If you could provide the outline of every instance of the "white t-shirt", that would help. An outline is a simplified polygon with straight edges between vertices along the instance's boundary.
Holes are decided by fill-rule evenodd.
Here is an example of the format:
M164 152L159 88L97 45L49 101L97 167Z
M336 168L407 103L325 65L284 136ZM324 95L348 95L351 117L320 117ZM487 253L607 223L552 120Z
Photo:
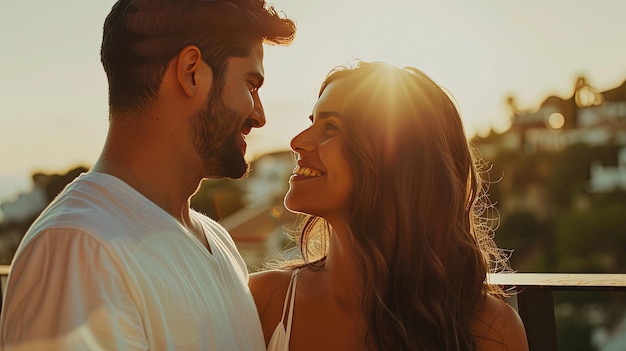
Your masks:
M13 260L0 321L0 350L264 350L264 339L254 303L247 284L248 274L244 263L228 233L215 221L194 211L190 213L194 220L201 223L212 251L208 252L196 238L171 216L118 178L100 173L91 172L82 175L69 185L49 206L35 222L24 237Z

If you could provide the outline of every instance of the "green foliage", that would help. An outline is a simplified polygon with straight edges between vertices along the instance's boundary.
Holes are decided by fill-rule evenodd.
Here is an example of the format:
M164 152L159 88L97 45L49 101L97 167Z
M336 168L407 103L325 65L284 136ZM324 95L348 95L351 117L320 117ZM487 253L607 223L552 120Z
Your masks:
M191 199L191 207L198 211L207 215L215 220L219 220L235 212L244 206L243 195L243 191L240 186L235 183L236 181L229 179L213 179L211 180L204 180L201 184L199 190L195 193Z
M544 241L546 235L545 228L541 222L533 212L525 210L521 210L509 214L498 229L495 239L498 246L505 249L511 249L515 251L511 257L510 262L513 268L524 266L524 255L516 255L516 252L527 253L533 251L536 246Z
M626 253L626 194L616 191L601 196L589 194L590 168L595 161L607 166L616 166L620 145L590 146L575 144L557 152L539 151L529 153L519 150L501 152L493 159L486 161L493 166L484 177L489 180L491 200L501 212L500 225L496 232L496 242L501 247L514 250L511 260L512 267L518 271L605 272L624 272L624 257Z
M559 268L564 271L606 273L626 273L626 267L624 267L624 252L626 248L626 208L625 204L611 203L607 204L601 203L588 210L584 211L573 210L562 215L557 226Z
M624 318L626 310L626 302L623 291L555 291L553 294L555 306L555 313L557 333L558 350L578 351L596 350L591 343L593 329L600 329L609 331L616 327Z
M592 162L600 162L605 165L610 166L615 165L617 160L618 147L614 145L604 146L590 147L580 144L576 144L567 148L560 152L553 154L551 158L552 170L546 184L548 190L554 203L562 208L566 208L570 206L577 195L586 192L588 188L588 182L590 178L590 170Z
M559 351L587 351L594 350L591 344L591 330L585 321L577 318L567 318L557 321L557 342Z

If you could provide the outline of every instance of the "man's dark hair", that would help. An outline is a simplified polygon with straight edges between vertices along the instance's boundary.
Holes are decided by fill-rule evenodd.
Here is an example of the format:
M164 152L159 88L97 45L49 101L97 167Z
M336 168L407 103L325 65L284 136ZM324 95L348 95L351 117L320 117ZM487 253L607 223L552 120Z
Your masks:
M252 44L260 39L265 43L283 45L290 44L295 35L295 26L294 22L278 13L263 0L119 0L112 8L104 23L103 39L101 49L101 60L109 81L109 100L110 112L136 111L155 100L160 87L163 75L170 61L186 46L195 45L201 50L203 60L213 69L213 82L220 82L228 57L243 57L249 54Z

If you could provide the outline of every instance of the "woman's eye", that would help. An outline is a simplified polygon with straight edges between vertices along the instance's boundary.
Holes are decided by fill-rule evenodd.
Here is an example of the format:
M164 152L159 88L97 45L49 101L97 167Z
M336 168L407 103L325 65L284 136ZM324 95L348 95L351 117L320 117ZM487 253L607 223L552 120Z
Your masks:
M332 123L325 123L325 130L328 131L335 131L339 130L338 126Z

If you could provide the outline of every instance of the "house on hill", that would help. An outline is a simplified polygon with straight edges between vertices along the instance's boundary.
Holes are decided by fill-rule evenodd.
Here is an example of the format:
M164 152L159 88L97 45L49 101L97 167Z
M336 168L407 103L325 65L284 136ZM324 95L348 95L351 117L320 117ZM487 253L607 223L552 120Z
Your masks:
M575 83L572 95L566 98L555 96L550 96L545 99L536 110L520 110L515 107L514 99L510 97L510 103L512 107L511 128L502 134L492 134L484 138L477 137L472 140L486 158L491 159L500 152L510 150L520 150L530 154L539 151L558 151L572 144L585 144L589 146L605 145L609 143L616 143L620 145L626 145L626 79L620 86L603 92L599 92L589 84L584 77L579 77Z

